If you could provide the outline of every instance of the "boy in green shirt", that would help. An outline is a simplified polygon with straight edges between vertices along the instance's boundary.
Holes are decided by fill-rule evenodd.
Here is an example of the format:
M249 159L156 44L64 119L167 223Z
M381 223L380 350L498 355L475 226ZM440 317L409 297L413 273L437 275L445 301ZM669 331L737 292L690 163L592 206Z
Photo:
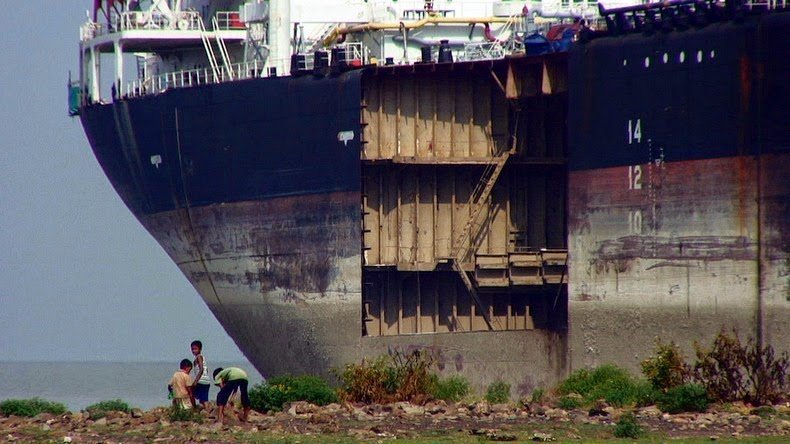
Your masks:
M226 369L220 368L215 369L213 373L215 384L219 386L220 390L217 396L218 414L218 420L224 423L224 408L231 394L237 389L239 390L243 409L243 413L238 416L242 422L246 422L250 411L250 402L248 392L248 377L246 372L239 368L234 367L230 367Z

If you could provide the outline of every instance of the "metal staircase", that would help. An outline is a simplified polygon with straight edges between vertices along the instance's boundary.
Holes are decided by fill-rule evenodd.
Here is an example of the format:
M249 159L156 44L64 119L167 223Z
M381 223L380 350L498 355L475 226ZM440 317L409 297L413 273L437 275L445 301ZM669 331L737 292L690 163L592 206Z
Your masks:
M219 81L220 75L219 67L217 63L216 56L210 40L208 31L206 30L205 25L201 17L198 21L201 39L206 52L207 58L211 67L215 83Z
M223 67L225 71L228 75L228 80L233 80L233 71L231 67L230 57L224 40L220 36L218 30L220 29L218 21L217 16L212 17L212 23L214 31L215 37L223 62Z
M494 330L490 318L478 296L477 289L462 265L467 259L470 253L477 251L478 245L477 238L486 220L481 220L483 209L487 207L489 197L511 153L509 149L493 159L487 165L468 202L468 207L471 208L470 216L456 241L451 260L452 267L459 275L462 281L480 310L489 330Z

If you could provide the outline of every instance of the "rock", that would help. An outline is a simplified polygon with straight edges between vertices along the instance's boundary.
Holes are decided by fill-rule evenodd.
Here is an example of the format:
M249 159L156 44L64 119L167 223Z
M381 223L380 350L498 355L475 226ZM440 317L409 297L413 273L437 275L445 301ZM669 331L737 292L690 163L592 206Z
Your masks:
M139 408L133 408L130 413L132 418L142 418L143 416L143 411Z
M745 428L741 425L736 425L734 428L735 432L740 434L740 433L744 432Z
M469 410L477 415L489 415L491 412L491 406L488 402L484 401L480 401L469 405Z
M751 424L759 424L761 421L761 417L756 415L749 415L747 418L748 422Z
M50 425L45 423L41 425L41 430L44 431L49 431L51 430L51 426Z
M515 409L509 404L503 403L498 403L500 404L495 404L491 405L490 409L492 413L498 414L505 413L509 413Z
M159 422L162 427L168 427L172 424L168 421L166 420L162 420Z
M64 436L62 442L65 443L70 443L72 442L72 438L69 436Z
M714 441L718 440L719 438L719 437L715 435L711 435L710 437L709 435L709 440Z
M296 401L291 404L288 410L288 414L292 416L303 415L307 415L312 414L318 412L320 408L317 406L308 402L302 401Z
M597 416L609 416L609 412L608 412L602 408L592 407L588 412L588 416L592 417Z
M550 434L538 432L534 432L531 438L532 441L542 442L546 442L555 441L555 438Z
M104 426L107 425L108 421L106 417L104 417L97 419L94 423L94 425L100 426Z
M569 414L566 410L560 409L548 409L545 414L547 418L552 419L567 419L569 415Z
M401 410L406 414L408 415L415 416L424 415L425 413L425 408L424 408L420 406L415 406L410 404L406 404L401 406L400 405Z

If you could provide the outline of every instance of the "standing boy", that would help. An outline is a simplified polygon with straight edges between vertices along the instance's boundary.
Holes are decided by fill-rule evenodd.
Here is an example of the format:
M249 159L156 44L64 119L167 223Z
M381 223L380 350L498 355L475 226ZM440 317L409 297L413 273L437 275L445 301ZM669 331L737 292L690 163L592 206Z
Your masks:
M244 370L234 367L230 367L226 369L220 368L214 369L213 376L216 384L220 387L220 391L217 396L218 418L219 422L224 422L224 409L231 394L237 389L239 390L243 409L243 413L238 416L242 422L246 422L250 411L250 402L248 394L248 376Z
M202 341L196 340L191 343L191 350L195 358L193 362L193 366L195 373L194 382L192 388L195 400L200 403L201 407L205 408L208 402L209 396L209 388L211 384L211 377L204 357L202 353Z
M193 366L189 359L183 359L180 363L180 370L175 372L170 382L173 392L173 405L177 407L187 409L193 407L195 404L194 398L192 392L192 380L189 375Z

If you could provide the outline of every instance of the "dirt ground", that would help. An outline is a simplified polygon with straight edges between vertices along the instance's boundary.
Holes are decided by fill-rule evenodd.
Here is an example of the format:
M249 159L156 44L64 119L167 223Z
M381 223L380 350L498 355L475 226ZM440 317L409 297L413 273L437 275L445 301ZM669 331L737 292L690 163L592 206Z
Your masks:
M188 442L192 443L221 442L299 443L382 442L486 442L490 441L541 442L594 442L614 439L615 425L624 411L609 407L586 410L563 410L541 405L518 406L503 404L491 405L485 402L449 404L442 401L420 406L403 403L361 406L332 404L324 408L301 402L290 405L284 412L264 414L253 412L246 424L230 415L225 424L218 423L212 414L204 412L196 417L197 421L172 421L168 410L163 408L147 411L133 410L131 414L111 412L102 418L91 418L83 412L58 415L42 414L34 418L0 417L0 442L111 443ZM790 442L790 405L775 406L773 410L756 412L744 405L713 406L707 413L667 415L652 406L633 411L642 432L641 439L647 442L707 442L711 441L764 442Z

